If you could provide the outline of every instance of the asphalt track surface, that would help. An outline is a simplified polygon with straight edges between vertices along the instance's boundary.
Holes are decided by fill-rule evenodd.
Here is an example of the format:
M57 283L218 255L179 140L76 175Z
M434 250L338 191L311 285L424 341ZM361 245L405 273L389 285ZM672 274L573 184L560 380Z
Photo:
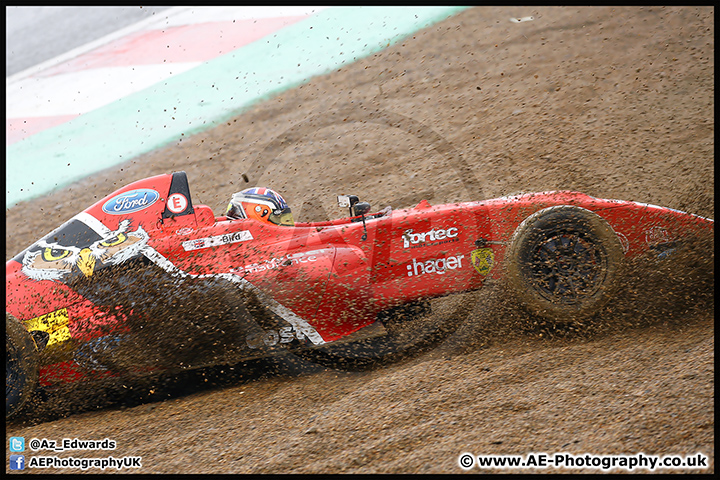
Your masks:
M714 10L710 8L482 8L471 8L380 53L263 102L219 127L146 155L44 197L6 211L6 258L120 185L151 175L186 169L195 201L221 211L257 158L270 151L275 158L252 184L269 184L283 193L301 220L340 216L333 195L351 191L379 206L408 207L427 197L432 204L495 197L521 191L575 189L598 197L627 199L671 207L714 219ZM462 473L458 460L460 453L522 455L531 452L591 454L708 455L710 466L661 472L714 473L714 245L710 245L695 259L678 259L638 271L596 323L584 325L537 324L494 289L483 290L471 297L464 325L452 338L424 356L372 372L348 373L285 362L206 372L196 377L91 389L48 401L22 420L7 424L6 437L112 439L118 443L114 456L142 456L142 473ZM583 468L483 470L512 473L595 473ZM480 188L467 192L456 167L468 164ZM456 150L452 156L426 140L440 137ZM286 149L272 149L278 139L294 140ZM107 456L96 451L72 453L82 457ZM376 120L409 119L394 126ZM518 23L510 20L529 16L534 20Z
M279 8L245 7L178 7L150 16L140 24L141 30L84 54L27 74L23 73L8 79L8 144L5 152L11 161L6 171L6 206L39 195L167 144L182 141L189 136L217 125L262 99L306 82L315 75L323 74L387 47L418 29L447 17L461 8L455 7L347 7L343 8L285 7ZM243 41L246 34L270 19L275 14L279 23L248 43ZM292 13L284 20L281 12L310 11L302 14ZM230 17L218 21L217 11ZM26 170L34 172L31 180ZM205 21L209 30L201 29Z
M6 8L6 77L10 76L58 56L127 26L163 11L169 7L32 7L12 6Z

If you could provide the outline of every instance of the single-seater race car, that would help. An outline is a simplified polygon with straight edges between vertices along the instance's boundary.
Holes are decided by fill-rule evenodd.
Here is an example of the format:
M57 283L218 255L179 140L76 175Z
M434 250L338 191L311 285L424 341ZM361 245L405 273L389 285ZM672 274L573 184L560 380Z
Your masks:
M38 387L49 389L64 383L131 372L165 372L230 364L286 350L324 365L345 368L363 368L398 359L434 344L457 328L457 321L425 322L429 299L479 289L491 279L505 282L516 299L531 314L554 320L575 320L593 316L613 297L624 260L648 254L669 259L684 240L697 235L713 235L715 221L676 210L641 203L602 199L571 191L532 193L487 200L433 206L424 200L413 208L372 212L370 205L351 195L338 195L338 206L348 209L349 216L328 222L296 223L280 196L261 188L251 189L245 204L232 202L225 215L216 216L207 205L193 204L186 173L179 172L138 180L103 198L9 260L6 265L6 417L16 413Z

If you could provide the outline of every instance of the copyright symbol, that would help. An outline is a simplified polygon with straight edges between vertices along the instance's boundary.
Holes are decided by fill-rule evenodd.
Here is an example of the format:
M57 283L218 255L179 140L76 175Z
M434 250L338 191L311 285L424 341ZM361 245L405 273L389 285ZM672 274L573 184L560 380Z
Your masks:
M29 444L30 448L34 451L39 449L41 444L41 442L37 439L32 439Z
M464 469L470 469L474 464L474 457L472 454L466 453L462 453L464 454L461 454L458 460L459 466Z

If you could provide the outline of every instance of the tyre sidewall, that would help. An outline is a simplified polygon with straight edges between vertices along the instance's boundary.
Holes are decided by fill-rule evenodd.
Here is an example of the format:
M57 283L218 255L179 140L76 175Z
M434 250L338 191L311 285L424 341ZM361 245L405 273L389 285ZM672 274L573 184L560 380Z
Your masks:
M525 219L516 229L507 252L505 264L507 283L512 293L527 310L548 320L571 321L591 317L597 313L609 300L616 288L618 272L624 256L620 241L613 229L603 218L593 212L576 206L562 205L541 210ZM592 291L575 302L561 302L554 300L537 288L531 277L531 260L535 250L544 239L563 233L575 234L584 241L591 243L596 249L602 265Z

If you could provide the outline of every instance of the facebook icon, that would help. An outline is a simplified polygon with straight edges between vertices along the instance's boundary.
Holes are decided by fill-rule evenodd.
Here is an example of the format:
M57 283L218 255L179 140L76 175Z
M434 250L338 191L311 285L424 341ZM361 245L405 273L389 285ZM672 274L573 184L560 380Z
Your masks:
M25 466L25 459L24 455L10 455L10 469L13 470L24 470Z

